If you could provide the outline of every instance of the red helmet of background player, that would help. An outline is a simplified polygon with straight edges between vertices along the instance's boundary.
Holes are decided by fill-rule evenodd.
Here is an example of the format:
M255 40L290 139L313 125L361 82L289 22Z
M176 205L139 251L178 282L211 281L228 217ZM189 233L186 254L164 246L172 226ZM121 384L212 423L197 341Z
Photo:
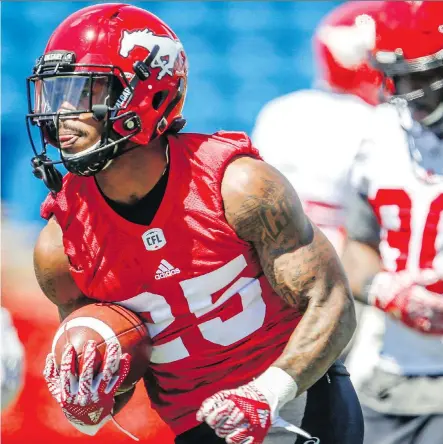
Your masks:
M384 2L383 12L379 17L377 29L376 44L373 50L373 65L393 81L395 88L395 97L406 100L413 113L415 119L437 132L443 134L443 1L415 1L393 2Z
M317 28L313 40L314 51L317 67L317 76L320 83L336 92L352 94L361 98L371 105L377 105L380 101L380 90L383 78L382 74L369 64L369 55L375 44L376 26L379 12L382 8L384 1L350 1L339 6L326 16Z
M93 175L108 165L112 159L120 154L127 140L142 146L166 131L179 131L185 124L182 114L187 82L187 60L182 45L172 30L156 16L140 8L124 4L110 3L91 6L80 10L70 16L59 25L50 38L43 55L36 62L33 75L28 78L28 92L29 112L27 116L28 130L35 155L33 159L34 173L48 182L55 173L53 164L63 162L68 170L79 175ZM59 149L61 160L54 162L46 154L47 143L60 149L58 131L60 119L73 118L84 112L92 113L95 120L103 121L103 133L100 142L76 155L68 155ZM43 144L41 152L37 152L31 133L31 125L39 126ZM61 103L68 100L73 105L73 112L60 111Z

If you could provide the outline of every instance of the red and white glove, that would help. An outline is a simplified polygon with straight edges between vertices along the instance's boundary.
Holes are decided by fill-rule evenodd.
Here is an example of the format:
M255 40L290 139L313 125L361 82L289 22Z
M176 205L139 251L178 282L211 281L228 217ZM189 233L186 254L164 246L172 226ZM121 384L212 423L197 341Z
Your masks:
M56 364L52 352L47 356L44 376L51 394L60 405L65 415L72 425L82 432L91 436L95 435L98 431L111 417L116 392L129 372L130 364L130 355L121 353L121 347L117 341L108 343L104 357L102 370L95 378L93 368L97 350L96 341L88 341L85 345L83 351L83 365L79 375L77 373L77 364L76 353L72 344L67 344L64 349L59 370Z
M443 335L443 295L426 290L426 286L434 284L441 279L433 270L428 269L412 274L405 270L397 273L389 272L381 272L375 275L368 289L368 302L410 327L423 333Z
M254 381L235 389L221 391L205 400L197 413L197 421L204 421L215 430L216 435L225 439L228 444L259 444L263 442L274 419L278 417L278 411L287 402L295 398L297 391L297 385L293 378L281 368L271 367Z

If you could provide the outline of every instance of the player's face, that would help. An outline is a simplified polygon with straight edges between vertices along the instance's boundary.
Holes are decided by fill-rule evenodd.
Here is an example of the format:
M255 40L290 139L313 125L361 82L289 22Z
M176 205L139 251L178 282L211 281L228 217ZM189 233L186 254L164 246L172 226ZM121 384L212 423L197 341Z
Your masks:
M72 116L60 119L59 134L60 148L65 152L71 154L76 154L94 145L101 139L101 135L103 128L103 123L94 120L91 113L83 113L73 118ZM63 102L62 107L63 111L76 110L69 102Z
M36 96L41 99L37 104L43 112L58 112L58 145L66 154L76 154L96 144L101 138L104 123L94 119L90 111L93 106L99 104L107 104L109 99L108 78L102 77L92 79L85 76L68 76L64 77L55 77L42 80L40 87L40 95Z
M443 101L443 85L439 85L443 80L443 66L429 71L407 74L409 75L399 76L394 79L397 94L402 95L408 94L415 91L423 90L424 94L418 94L418 97L412 97L410 103L414 119L421 121L433 112Z

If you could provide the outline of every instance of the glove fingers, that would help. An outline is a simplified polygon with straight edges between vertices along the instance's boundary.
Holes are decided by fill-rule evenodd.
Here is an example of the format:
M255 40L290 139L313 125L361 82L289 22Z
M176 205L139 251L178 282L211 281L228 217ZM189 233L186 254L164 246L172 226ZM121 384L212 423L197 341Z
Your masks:
M242 425L243 424L248 425L245 421L245 413L241 410L231 401L228 402L232 404L232 408L233 407L229 413L229 419L223 424L223 428L232 430Z
M43 374L45 378L46 382L51 382L49 381L59 377L60 375L59 371L56 365L55 360L54 354L50 353L49 353L46 358L46 362Z
M206 418L206 422L214 429L217 436L224 438L233 433L243 422L244 425L244 413L238 409L232 401L225 401L224 405L212 413ZM217 422L211 424L208 422L211 420L215 420Z
M78 392L78 399L79 405L84 406L88 403L91 394L94 375L94 365L96 357L97 351L97 344L94 340L90 340L85 343L83 350L83 362L82 367L80 370L80 374L78 384L79 385Z
M76 355L75 350L72 344L67 344L64 350L61 361L60 371L61 393L61 401L70 402L72 396L76 395L78 388L78 380L76 376Z
M217 428L222 426L229 418L229 416L233 407L232 405L228 405L228 403L224 403L217 408L213 409L204 419L207 424L212 428Z
M117 389L122 383L126 378L130 370L131 362L131 356L127 353L126 353L121 356L119 365L118 374L118 379L115 385L116 385L115 389Z
M229 434L226 438L226 443L229 444L260 444L264 441L262 440L257 440L256 438L249 435L247 426L246 426L242 428L237 428L233 433Z
M51 375L59 375L52 356L48 356L44 374L50 381L48 385L53 395L59 402L66 417L74 424L82 427L81 432L86 427L95 427L94 435L98 429L107 419L111 418L111 414L114 403L114 393L97 392L97 387L106 387L106 382L123 379L129 371L130 359L128 355L123 355L121 363L121 376L118 370L121 350L119 346L111 345L104 358L103 371L94 379L94 366L97 354L97 344L93 341L88 341L83 348L83 362L81 368L80 377L77 377L77 356L73 344L67 344L62 355L59 377L51 378Z
M262 444L271 425L270 417L271 415L271 408L265 396L254 383L250 383L233 390L227 390L220 392L204 401L197 414L198 421L205 421L210 427L214 429L216 435L225 439L228 444Z
M209 426L217 431L226 432L217 436L223 437L232 431L234 426L231 420L233 410L235 409L235 405L229 400L225 400L214 408L205 416L204 420Z
M125 353L121 357L118 371L111 379L107 385L103 390L105 394L111 393L114 395L126 378L128 374L130 369L131 357L129 354Z
M47 355L46 362L43 374L51 394L58 403L62 402L61 401L61 397L60 376L59 371L55 362L54 355L51 353Z
M198 421L202 422L213 410L219 407L231 392L231 391L226 390L218 393L206 399L202 404L196 415Z
M118 379L118 371L122 353L121 352L121 347L119 341L112 341L107 344L101 376L101 379L99 383L99 392L103 392L108 389L109 385L114 386Z

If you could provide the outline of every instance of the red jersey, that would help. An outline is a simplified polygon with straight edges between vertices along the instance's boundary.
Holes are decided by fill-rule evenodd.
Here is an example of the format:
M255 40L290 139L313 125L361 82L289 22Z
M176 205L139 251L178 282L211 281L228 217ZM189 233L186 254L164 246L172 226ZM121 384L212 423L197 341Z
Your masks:
M154 407L177 435L197 425L196 413L203 400L220 390L233 388L248 382L269 367L281 353L301 316L274 292L264 275L256 253L250 244L240 239L226 221L221 194L221 182L226 166L237 155L260 157L244 133L219 132L211 136L199 134L180 134L169 137L170 171L164 198L151 224L147 226L131 223L114 212L102 196L93 177L80 177L69 174L65 177L62 191L54 198L50 195L42 205L42 216L47 219L54 213L63 231L65 251L70 258L72 275L80 290L90 298L119 304L136 312L146 321L153 343L151 366L153 377L144 379Z

